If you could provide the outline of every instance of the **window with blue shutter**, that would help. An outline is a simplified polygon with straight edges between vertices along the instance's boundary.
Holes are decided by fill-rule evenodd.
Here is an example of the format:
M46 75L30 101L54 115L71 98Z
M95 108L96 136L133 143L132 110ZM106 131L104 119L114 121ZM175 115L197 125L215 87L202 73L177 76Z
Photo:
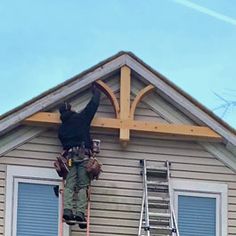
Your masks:
M58 232L59 212L58 205L59 207L58 199L55 195L53 189L53 185L42 184L24 183L18 183L18 196L17 219L17 236L58 236Z
M181 236L216 236L216 198L206 197L201 197L181 195L178 195L178 226Z

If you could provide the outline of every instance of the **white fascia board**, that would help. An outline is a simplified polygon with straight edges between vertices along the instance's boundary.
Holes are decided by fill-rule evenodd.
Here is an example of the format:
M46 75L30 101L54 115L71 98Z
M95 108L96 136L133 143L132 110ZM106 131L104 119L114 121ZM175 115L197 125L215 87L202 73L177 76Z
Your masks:
M99 67L93 71L86 74L77 80L68 85L64 86L29 105L23 109L16 112L4 118L0 123L0 135L6 132L13 126L17 124L25 119L30 116L46 108L55 103L59 102L69 95L74 93L80 89L90 84L98 79L100 79L106 75L116 70L125 65L126 59L126 55L122 55Z
M146 79L164 94L177 104L182 109L183 113L187 114L188 113L197 118L215 131L228 141L234 146L236 146L236 136L203 111L195 105L169 85L167 84L157 76L133 58L131 56L127 55L126 61L127 65L128 66L133 70L135 71L144 78Z
M235 172L236 172L236 155L234 155L234 153L230 151L228 151L226 147L222 147L220 144L208 143L200 142L202 143L198 143L202 146L208 151L213 154L228 167Z

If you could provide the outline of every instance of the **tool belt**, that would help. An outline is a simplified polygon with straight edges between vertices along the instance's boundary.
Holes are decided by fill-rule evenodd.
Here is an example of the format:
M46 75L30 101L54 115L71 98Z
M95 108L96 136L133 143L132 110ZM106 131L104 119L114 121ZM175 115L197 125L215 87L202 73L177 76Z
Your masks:
M81 156L85 156L85 155L89 157L92 156L92 151L89 149L77 146L75 147L73 147L68 150L66 155L70 158L71 156L71 158L76 157L80 158Z
M54 165L59 176L65 179L69 171L69 168L73 166L75 164L79 164L83 162L87 161L85 168L90 176L91 179L98 179L99 176L102 170L101 168L102 164L94 157L94 153L89 149L78 147L73 147L68 150L62 152L57 158L57 159L54 163Z

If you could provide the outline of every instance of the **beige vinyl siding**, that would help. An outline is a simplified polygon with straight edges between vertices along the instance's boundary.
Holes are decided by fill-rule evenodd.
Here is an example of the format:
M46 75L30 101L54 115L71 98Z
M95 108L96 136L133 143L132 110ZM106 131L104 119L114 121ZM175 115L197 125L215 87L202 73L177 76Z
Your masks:
M5 201L5 174L6 166L4 165L0 165L0 235L3 235L4 233L4 209L5 209L4 205Z
M98 158L103 164L103 172L99 180L93 182L92 195L91 226L91 236L107 235L120 236L129 236L137 234L139 216L142 192L142 179L140 175L140 171L139 160L144 158L154 163L163 163L167 160L171 161L171 173L173 178L179 178L220 182L228 184L229 188L228 196L229 206L229 228L229 235L236 235L236 177L235 173L226 167L211 154L203 149L200 145L191 142L159 140L149 137L144 138L141 136L132 136L128 146L125 150L120 146L118 137L111 133L103 132L102 134L94 133L94 137L102 139L102 150ZM10 152L0 159L0 164L10 164L53 168L53 162L56 156L60 152L61 147L54 131L48 131ZM4 200L4 172L5 168L1 168L1 175L2 179L1 194L2 200ZM72 236L85 235L76 227L72 227ZM1 202L1 207L0 212L3 212L5 202ZM3 218L0 225L3 226Z
M137 107L135 111L135 115L134 119L137 120L150 121L154 121L162 123L168 123L167 121L158 114L151 109L147 106L144 103L140 102ZM96 116L102 117L115 118L114 111L113 113L113 108L109 100L105 98L106 99L102 99L101 104L101 106L99 106Z

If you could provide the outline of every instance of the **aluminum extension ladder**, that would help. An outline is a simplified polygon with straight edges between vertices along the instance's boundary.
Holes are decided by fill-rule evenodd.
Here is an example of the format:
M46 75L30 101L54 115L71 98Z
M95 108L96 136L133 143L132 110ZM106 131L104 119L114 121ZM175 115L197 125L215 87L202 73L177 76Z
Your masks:
M170 169L169 171L170 164L167 160L164 166L156 165L148 166L146 160L139 160L142 167L141 175L143 176L143 195L141 211L139 226L138 236L161 236L166 235L175 236L179 236L178 228L174 212L170 191Z

